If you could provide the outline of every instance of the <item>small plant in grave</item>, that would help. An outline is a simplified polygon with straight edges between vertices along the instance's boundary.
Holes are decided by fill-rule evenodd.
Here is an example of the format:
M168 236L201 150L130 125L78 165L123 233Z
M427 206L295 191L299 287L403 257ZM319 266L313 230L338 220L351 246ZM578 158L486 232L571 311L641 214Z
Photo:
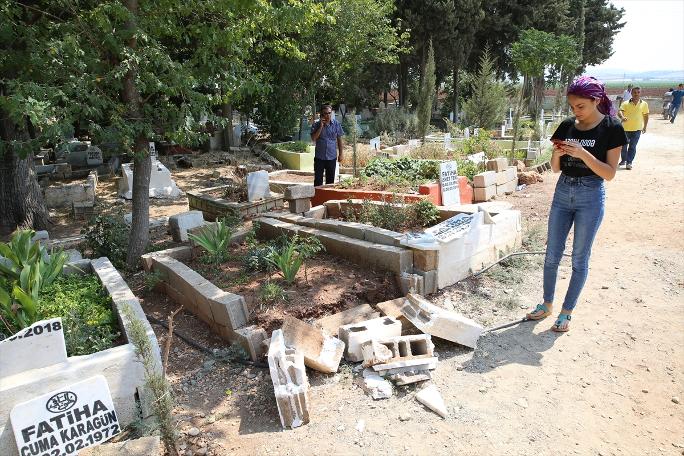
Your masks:
M96 257L106 256L117 269L126 269L126 259L128 248L130 229L124 221L123 212L119 211L112 214L100 214L90 220L87 226L81 231L85 236L87 245L93 252Z
M274 282L268 281L260 286L258 295L259 301L263 304L273 304L282 301L289 300L287 295L281 286Z
M153 290L157 285L165 279L165 275L162 271L158 270L157 271L153 271L146 273L144 278L145 284L145 288L149 291Z
M234 230L234 226L230 225L222 220L217 220L214 224L205 226L198 234L188 234L188 237L194 241L205 250L208 258L214 264L217 269L221 263L227 259L228 255L228 249Z
M31 230L21 230L14 233L9 243L0 242L0 254L4 259L0 264L0 317L3 323L2 332L8 331L10 335L34 323L39 320L39 299L41 291L52 283L62 272L63 267L68 259L68 255L61 251L54 251L49 256L46 249L37 241L32 240L35 232Z
M302 238L296 235L289 239L286 239L281 249L273 253L272 256L267 258L267 261L276 268L288 284L294 284L297 273L305 261L324 249L323 246L317 238L313 237ZM308 283L308 277L306 279Z
M434 222L439 219L440 212L436 205L430 201L426 200L422 200L409 206L409 211L412 212L413 219L418 226L425 227L430 225Z

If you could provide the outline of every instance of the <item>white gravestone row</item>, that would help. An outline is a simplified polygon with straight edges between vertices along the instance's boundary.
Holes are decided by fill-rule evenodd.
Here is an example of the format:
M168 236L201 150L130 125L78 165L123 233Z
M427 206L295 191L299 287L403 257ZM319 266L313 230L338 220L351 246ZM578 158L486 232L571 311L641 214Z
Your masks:
M449 162L440 162L440 186L442 198L442 205L447 206L456 205L460 205L460 197L457 164L454 160Z
M436 225L425 230L425 232L430 234L439 241L445 243L462 236L468 233L474 220L476 219L475 214L457 214L457 215L446 220Z
M409 138L408 143L409 148L417 148L420 144L419 140L417 139L410 139Z
M444 146L446 150L450 150L451 148L451 137L450 133L445 133L444 138Z
M108 440L121 432L120 427L107 381L101 374L42 395L28 401L15 405L9 413L19 454L24 455L55 455L62 456L75 455L86 447L95 446Z

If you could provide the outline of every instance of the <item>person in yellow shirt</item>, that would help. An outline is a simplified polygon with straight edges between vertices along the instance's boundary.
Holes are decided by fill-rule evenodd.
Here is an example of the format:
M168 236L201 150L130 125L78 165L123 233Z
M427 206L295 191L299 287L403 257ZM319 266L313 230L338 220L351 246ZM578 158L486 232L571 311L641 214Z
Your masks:
M640 87L633 87L631 93L631 99L621 104L618 116L623 122L623 127L627 136L627 144L623 145L621 153L621 161L618 165L626 165L626 169L631 170L633 161L636 155L636 147L642 133L646 133L649 116L649 110L648 105L645 101L640 99Z

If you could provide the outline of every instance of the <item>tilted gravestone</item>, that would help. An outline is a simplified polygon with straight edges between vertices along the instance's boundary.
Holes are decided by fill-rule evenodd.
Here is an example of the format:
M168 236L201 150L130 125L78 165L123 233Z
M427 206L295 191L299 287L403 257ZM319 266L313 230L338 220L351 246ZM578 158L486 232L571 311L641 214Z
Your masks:
M247 187L248 201L251 202L257 201L265 198L269 198L270 196L268 174L266 171L258 171L247 174Z

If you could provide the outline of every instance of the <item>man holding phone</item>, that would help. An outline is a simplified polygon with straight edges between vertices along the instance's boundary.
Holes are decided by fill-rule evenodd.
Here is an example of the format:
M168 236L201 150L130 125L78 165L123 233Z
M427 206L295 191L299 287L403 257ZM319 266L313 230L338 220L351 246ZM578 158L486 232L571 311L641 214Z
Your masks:
M325 173L325 183L329 184L334 182L336 166L337 161L341 162L342 158L343 143L342 138L344 134L342 127L332 116L332 109L331 105L327 104L322 106L320 113L320 120L314 123L311 129L311 139L315 144L314 167L314 186L319 186L323 184L323 176Z

